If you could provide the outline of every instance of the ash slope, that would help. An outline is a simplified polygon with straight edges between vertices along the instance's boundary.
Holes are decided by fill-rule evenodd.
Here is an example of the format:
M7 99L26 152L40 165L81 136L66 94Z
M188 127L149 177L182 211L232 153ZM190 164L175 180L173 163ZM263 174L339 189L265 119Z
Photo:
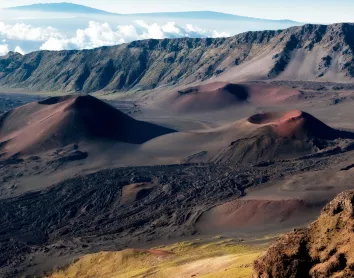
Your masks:
M153 124L136 120L118 110L104 102L90 96L70 96L54 97L37 102L33 102L9 111L0 116L0 144L1 156L11 156L19 153L24 154L32 154L44 152L52 149L64 147L71 144L77 144L83 141L91 141L97 144L104 141L123 142L133 144L141 144L156 137L166 134L174 132L174 130Z
M230 38L204 39L194 39L190 38L138 41L118 46L100 48L91 50L50 52L46 51L35 52L22 56L18 54L11 53L0 59L0 85L34 90L91 92L100 90L119 91L125 91L133 89L150 89L165 85L179 85L207 80L212 77L226 81L265 79L304 80L333 81L350 81L354 76L353 60L354 42L351 35L354 31L354 24L344 23L331 25L306 25L299 27L294 27L280 31L247 32Z
M211 161L221 163L253 163L263 161L289 159L311 155L324 155L332 153L341 152L341 148L339 144L340 139L354 139L354 133L347 131L333 129L311 115L305 112L295 110L293 111L272 113L272 112L256 114L247 119L247 130L254 129L249 134L233 142L226 148L220 151Z
M321 214L317 221L312 224L306 229L297 230L292 233L283 236L270 248L266 254L255 262L255 272L253 277L354 277L354 254L353 249L354 239L353 235L354 221L354 191L347 191L340 194L322 210Z
M273 86L269 84L239 84L224 82L212 82L198 86L188 87L174 92L165 96L158 100L153 102L151 106L158 107L164 107L169 106L171 111L187 114L187 113L210 112L220 110L234 106L235 107L239 107L243 105L268 106L298 102L301 96L301 92L298 90L282 86Z

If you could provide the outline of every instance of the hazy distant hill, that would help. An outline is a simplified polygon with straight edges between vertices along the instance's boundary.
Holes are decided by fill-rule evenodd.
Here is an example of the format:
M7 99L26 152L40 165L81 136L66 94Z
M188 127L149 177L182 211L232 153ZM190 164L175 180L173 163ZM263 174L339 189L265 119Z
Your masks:
M271 20L267 19L257 18L250 17L224 13L209 11L190 11L186 12L167 12L151 13L147 13L133 14L136 15L150 17L150 16L159 17L174 18L197 19L201 19L224 20L228 20L251 21L257 21L257 22L261 21L272 22L287 23L295 25L299 25L301 23L294 21L285 19L283 20ZM132 15L127 15L130 16Z
M8 10L19 11L35 11L46 12L67 13L76 13L91 14L95 14L108 15L112 13L105 11L81 5L70 3L62 2L64 3L50 3L36 4L21 6L14 7L8 8Z
M64 3L48 3L28 5L24 6L20 6L8 8L9 10L18 11L32 11L64 13L96 14L103 15L118 15L124 17L129 17L133 16L146 17L173 18L198 19L223 20L255 21L257 22L261 21L268 22L278 22L283 24L286 23L296 25L300 24L294 21L288 20L273 20L249 17L236 15L232 14L222 13L210 11L200 11L178 12L166 12L150 13L128 14L123 14L113 13L98 9L92 8L87 6L70 3L62 2Z

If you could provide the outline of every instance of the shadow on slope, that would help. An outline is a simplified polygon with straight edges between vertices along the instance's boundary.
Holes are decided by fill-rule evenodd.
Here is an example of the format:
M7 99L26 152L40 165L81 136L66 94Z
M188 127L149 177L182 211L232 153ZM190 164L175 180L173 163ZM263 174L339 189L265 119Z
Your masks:
M238 84L223 82L215 82L180 90L161 102L165 105L169 104L174 111L192 113L213 111L244 104L265 105L270 105L287 102L299 98L300 92L296 90L284 87L280 87L264 84L260 85L254 84Z
M133 144L140 144L162 135L175 132L174 130L146 122L136 120L118 110L106 103L91 96L87 95L83 96L73 96L55 97L44 100L37 103L31 103L21 107L12 110L1 116L0 121L0 140L3 144L2 151L8 154L23 153L34 153L41 152L56 148L59 148L82 141L91 141L97 144L103 141L111 141L128 143Z

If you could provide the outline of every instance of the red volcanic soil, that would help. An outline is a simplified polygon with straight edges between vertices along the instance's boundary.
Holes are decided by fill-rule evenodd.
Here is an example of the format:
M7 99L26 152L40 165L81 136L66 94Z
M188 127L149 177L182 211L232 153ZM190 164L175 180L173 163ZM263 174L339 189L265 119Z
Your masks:
M268 84L248 84L247 87L249 92L250 98L250 102L259 105L274 105L289 102L287 103L292 103L300 99L301 93L299 90L287 87Z
M124 186L122 190L121 205L137 201L148 196L151 191L153 190L154 184L150 183L135 183L137 184L132 184Z
M272 230L278 230L282 228L295 226L299 220L302 224L306 219L306 215L313 217L313 213L318 213L318 209L307 204L303 201L295 199L288 200L235 200L215 207L204 213L197 222L197 230L203 233L215 232L217 233L221 232L244 231L251 230L249 231Z
M274 112L262 113L254 115L253 115L247 120L251 123L256 124L260 124L279 123L284 122L294 118L298 118L302 116L302 112L297 110L293 110L295 111L281 112Z
M241 85L236 84L216 83L211 83L213 84L204 85L187 89L182 91L178 91L178 95L173 101L172 105L173 105L174 110L181 111L192 112L214 110L223 108L235 103L239 104L247 102L249 96L247 88Z
M87 140L99 142L103 140L129 143L134 144L140 144L159 136L176 131L164 127L149 123L135 120L106 103L86 94L85 96L74 96L54 97L38 102L31 103L8 112L0 116L0 145L2 148L2 152L11 155L19 152L24 153L34 153L46 151L50 149L57 148Z
M311 115L305 112L296 110L280 113L263 113L254 115L249 118L248 121L253 124L262 125L271 125L274 129L275 133L280 137L290 137L295 139L298 138L313 137L321 139L329 140L333 140L339 138L353 138L354 134L353 133L337 130L330 127Z
M260 85L246 84L237 84L222 82L216 82L204 85L193 87L178 91L172 100L170 100L172 108L176 111L195 112L207 111L221 109L235 105L245 104L249 103L257 105L276 104L299 98L300 92L297 90L265 84Z
M341 138L346 139L354 139L354 133L331 128L319 120L307 113L299 111L291 111L282 113L263 113L254 115L247 119L248 123L252 125L251 131L248 135L233 142L227 147L222 150L211 160L215 162L223 162L232 163L249 162L253 163L263 161L282 159L290 159L313 154L323 150L336 144L333 140Z

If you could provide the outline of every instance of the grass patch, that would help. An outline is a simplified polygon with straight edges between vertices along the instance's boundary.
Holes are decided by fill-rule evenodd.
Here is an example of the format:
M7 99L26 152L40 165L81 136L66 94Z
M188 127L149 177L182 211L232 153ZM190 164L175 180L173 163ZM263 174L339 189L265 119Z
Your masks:
M159 246L153 249L173 252L172 255L157 256L144 251L132 250L131 249L117 252L102 252L84 256L65 269L57 271L47 277L54 278L87 278L100 277L104 278L149 277L203 277L207 278L220 277L234 277L239 278L246 277L250 277L252 270L252 263L267 246L258 244L247 245L243 244L236 240L229 239L218 240L214 239L210 241L200 241L202 240L180 242L172 245L164 246Z

